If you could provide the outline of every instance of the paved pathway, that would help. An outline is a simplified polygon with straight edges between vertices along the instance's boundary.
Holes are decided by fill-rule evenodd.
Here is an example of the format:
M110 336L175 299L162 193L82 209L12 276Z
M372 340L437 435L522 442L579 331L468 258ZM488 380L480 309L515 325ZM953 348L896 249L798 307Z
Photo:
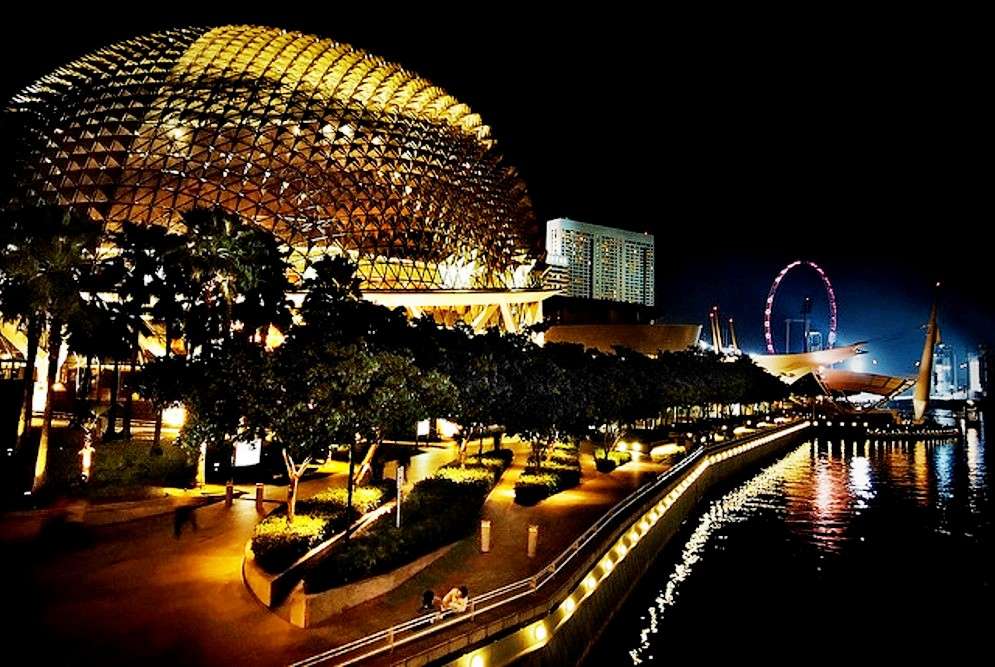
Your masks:
M602 513L661 467L651 463L632 463L607 476L594 472L591 455L583 455L584 484L527 509L513 504L513 486L525 461L526 447L518 445L515 462L485 504L485 516L493 521L492 552L480 555L476 536L461 541L445 556L399 589L312 630L298 630L258 603L241 581L242 549L259 517L251 493L236 501L230 509L221 501L196 510L199 531L187 527L179 539L174 538L172 514L107 526L89 526L81 536L68 535L13 548L0 547L0 559L8 576L9 649L43 664L134 664L145 660L153 663L271 665L306 656L415 615L422 589L442 590L466 582L474 594L530 574L560 551ZM422 475L451 458L452 453L434 449L415 462ZM542 527L538 557L533 561L525 555L526 531L531 522ZM341 474L302 483L302 497L342 481ZM285 499L285 487L266 487L266 499Z
M488 554L480 553L478 534L458 542L449 552L410 580L385 595L353 608L309 631L312 638L310 644L326 648L344 643L418 615L422 591L430 589L441 595L454 586L466 584L473 595L522 579L541 569L589 527L600 516L636 488L665 470L666 466L646 461L632 462L608 475L597 473L591 454L582 454L582 484L543 501L531 508L514 504L514 485L523 470L528 454L527 445L515 445L515 459L485 503L483 516L492 522L492 548ZM536 557L530 560L527 555L527 530L530 523L540 526L540 538ZM300 659L319 651L288 647L286 656L290 659Z
M0 562L7 577L9 650L43 664L133 664L143 661L179 664L283 664L288 645L304 652L321 650L325 644L314 644L308 632L293 627L261 605L244 586L241 571L243 548L259 519L251 486L242 487L247 492L230 507L218 501L195 510L198 531L186 525L179 539L174 538L173 504L163 514L125 521L129 504L116 504L122 520L111 525L96 525L88 520L82 529L28 535L36 539L25 544L11 526L25 522L25 517L3 517L7 524L0 529ZM452 451L432 449L414 458L412 471L423 476L454 457ZM330 475L303 480L300 491L303 498L330 486L344 484L344 476L328 469ZM285 500L287 487L265 486L267 500ZM262 512L269 512L275 505L268 501ZM40 525L38 515L30 519Z

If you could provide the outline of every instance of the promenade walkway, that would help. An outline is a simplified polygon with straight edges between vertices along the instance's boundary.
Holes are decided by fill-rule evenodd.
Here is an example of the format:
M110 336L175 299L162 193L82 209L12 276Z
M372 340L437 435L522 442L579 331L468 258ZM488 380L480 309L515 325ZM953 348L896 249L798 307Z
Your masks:
M459 542L446 554L417 575L389 593L346 611L310 630L312 642L327 647L339 645L418 615L422 591L431 590L442 596L452 587L466 584L473 595L525 578L541 569L580 535L600 516L639 486L654 478L668 467L645 460L635 461L607 475L596 472L592 455L588 453L581 454L582 484L543 501L531 508L514 504L514 485L525 466L529 449L526 444L514 444L515 459L485 503L483 517L492 521L491 551L485 554L480 552L478 534ZM532 524L540 526L540 537L536 557L531 559L527 555L527 529ZM287 659L300 659L314 653L288 648Z
M186 528L178 541L174 536L172 513L103 526L90 525L82 539L64 543L41 541L0 549L3 571L9 575L8 603L14 610L10 635L14 649L44 664L88 663L132 664L146 660L154 663L276 665L302 658L416 615L423 589L443 591L465 582L475 594L533 573L564 548L606 509L664 468L653 463L633 462L606 476L595 472L590 454L582 454L583 484L530 508L514 505L513 486L526 460L527 446L514 445L517 457L485 504L484 516L492 521L492 551L481 555L476 534L460 542L444 557L393 592L371 601L313 629L297 629L257 602L244 585L241 574L242 549L259 518L251 492L247 493L229 508L219 501L196 510L199 531ZM452 458L452 451L433 450L414 461L426 473ZM304 497L345 479L330 469L328 477L309 480L300 489ZM527 526L539 524L541 532L537 559L526 558ZM265 487L267 500L284 500L285 487Z

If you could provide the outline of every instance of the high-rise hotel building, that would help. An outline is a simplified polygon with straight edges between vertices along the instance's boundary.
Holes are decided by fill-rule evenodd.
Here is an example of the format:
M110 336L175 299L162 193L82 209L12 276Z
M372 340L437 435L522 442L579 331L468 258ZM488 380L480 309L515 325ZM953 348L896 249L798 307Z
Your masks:
M546 288L560 289L568 296L635 303L650 306L655 306L654 281L655 276L654 261L655 244L653 235L580 222L564 218L547 221L546 236L547 262L550 268L546 278Z

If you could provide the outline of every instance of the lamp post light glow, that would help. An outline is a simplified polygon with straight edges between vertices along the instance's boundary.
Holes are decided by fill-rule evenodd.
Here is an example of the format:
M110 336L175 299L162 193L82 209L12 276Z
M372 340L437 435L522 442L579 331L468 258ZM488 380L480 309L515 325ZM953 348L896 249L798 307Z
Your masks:
M179 428L184 425L186 417L186 411L184 406L180 405L178 406L172 406L164 409L162 420L164 425L173 428Z

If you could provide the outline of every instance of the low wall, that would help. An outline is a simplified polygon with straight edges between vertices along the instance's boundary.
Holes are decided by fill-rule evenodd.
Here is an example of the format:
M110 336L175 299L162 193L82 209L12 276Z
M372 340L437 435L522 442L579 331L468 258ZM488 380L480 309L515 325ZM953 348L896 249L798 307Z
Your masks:
M248 539L244 547L242 572L244 581L248 589L263 604L272 609L283 601L301 579L305 566L327 555L333 546L343 538L346 533L340 532L316 546L302 556L281 573L271 573L262 568L257 562L251 547L253 538ZM358 535L383 514L391 512L396 505L396 500L391 500L357 519L352 526L353 534Z
M310 627L350 608L391 591L418 573L450 550L456 543L452 543L436 550L421 558L386 574L362 580L358 582L312 594L305 593L302 581L293 590L286 606L289 610L289 620L293 625L303 628Z
M654 562L655 558L673 537L704 496L716 486L739 476L798 442L809 428L809 422L798 422L772 434L763 434L713 446L697 454L684 471L651 497L587 559L546 600L505 619L507 631L491 633L484 627L477 642L463 640L463 645L438 646L429 653L412 656L401 664L417 665L459 652L460 656L446 663L463 667L490 667L509 664L540 665L579 664L604 627Z

